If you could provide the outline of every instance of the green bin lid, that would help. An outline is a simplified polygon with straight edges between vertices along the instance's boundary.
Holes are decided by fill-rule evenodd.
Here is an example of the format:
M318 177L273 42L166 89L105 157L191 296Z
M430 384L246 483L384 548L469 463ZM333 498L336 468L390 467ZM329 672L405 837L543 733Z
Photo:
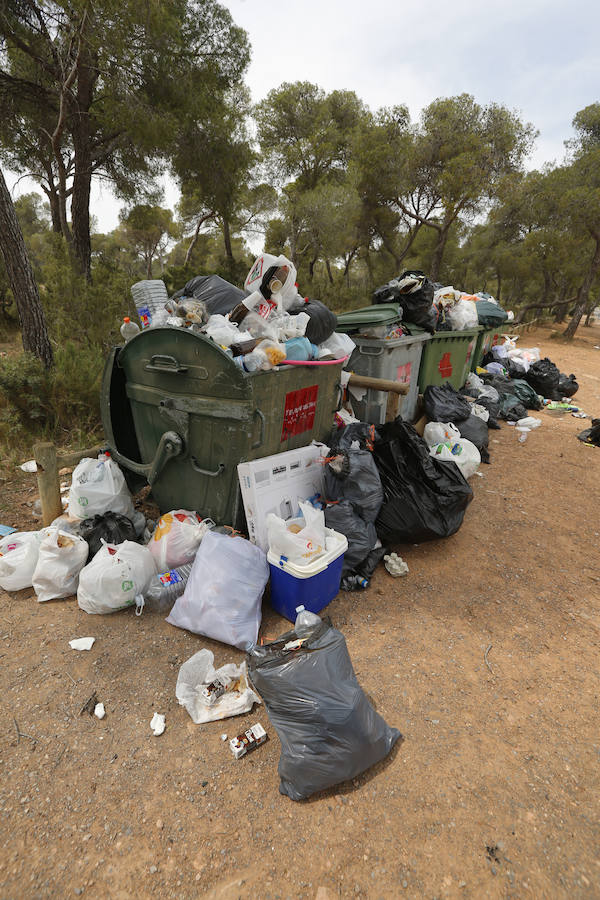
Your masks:
M401 313L398 304L376 304L347 312L337 316L338 320L336 331L344 333L349 333L359 331L365 327L370 327L392 325L401 320Z

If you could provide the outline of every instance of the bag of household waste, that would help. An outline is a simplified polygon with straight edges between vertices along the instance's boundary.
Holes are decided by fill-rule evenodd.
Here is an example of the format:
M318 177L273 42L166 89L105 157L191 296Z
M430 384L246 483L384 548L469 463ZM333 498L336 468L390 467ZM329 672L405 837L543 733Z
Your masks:
M349 574L354 573L362 566L377 542L377 533L374 524L363 519L350 500L345 500L325 507L324 513L326 526L345 536L348 543L348 547L344 555L342 578Z
M466 418L456 422L456 426L460 434L461 438L470 442L476 447L479 452L482 462L489 463L489 454L488 450L489 442L489 432L488 423L485 422L478 416L471 414Z
M131 496L120 468L108 453L101 453L97 459L85 458L78 463L73 472L69 495L68 514L83 519L110 511L123 515L131 519L136 515Z
M148 547L154 559L158 573L178 567L193 561L199 546L205 535L215 524L211 519L201 519L196 512L184 510L173 510L159 518Z
M318 345L326 342L331 336L337 326L337 316L326 305L319 301L306 298L301 306L292 308L292 312L297 313L303 312L309 315L309 321L306 327L305 335L313 344Z
M101 548L103 543L107 543L115 545L122 543L126 540L135 541L137 536L134 526L131 520L125 516L110 511L101 515L96 515L81 521L79 528L79 535L88 543L88 552L87 563L91 560Z
M519 378L511 378L511 386L514 394L527 409L539 410L543 406L540 398L532 386L526 380Z
M52 529L45 536L40 543L38 559L32 578L32 585L39 602L68 597L76 594L78 586L80 573L87 561L89 548L85 540L73 533Z
M556 365L547 357L532 364L528 370L524 375L525 379L538 394L545 398L552 400L558 400L560 397L558 389L560 377L560 372Z
M430 446L430 455L437 459L455 463L460 469L465 478L468 479L474 475L477 471L481 462L481 456L479 451L475 445L470 441L466 439L460 439L454 443L448 442Z
M467 507L473 498L473 492L457 466L431 457L426 443L409 423L397 419L379 427L381 439L375 443L374 456L380 475L384 493L384 500L376 524L378 536L384 544L415 543L451 536L460 528Z
M143 596L156 572L154 561L148 548L131 541L125 541L118 545L104 544L88 565L80 571L77 595L78 604L81 609L91 614L108 614L135 605L141 610L143 606Z
M481 299L474 305L476 308L476 312L479 324L487 328L491 328L502 325L508 318L507 313L497 304L485 299Z
M332 455L358 447L363 450L372 450L378 435L375 425L361 422L354 422L344 427L335 430L328 441Z
M373 297L373 304L390 303L398 303L403 312L403 320L418 326L431 333L435 330L437 319L437 309L433 306L434 286L421 270L404 270L401 275L375 290Z
M557 391L561 397L571 397L578 391L579 386L573 373L568 376L561 372L560 376Z
M600 447L600 419L591 419L591 427L580 432L577 436L579 440L585 443L599 447Z
M423 439L430 448L441 443L454 443L460 440L461 436L459 431L454 424L450 423L434 422L429 422L424 426Z
M175 691L177 700L188 712L194 723L199 724L219 720L249 712L254 703L261 703L260 699L248 684L247 667L246 661L239 665L232 663L225 664L218 669L214 669L214 654L205 647L196 653L182 665L179 671Z
M266 522L269 550L276 555L286 557L291 563L305 565L314 561L326 551L325 520L323 511L314 507L309 503L300 502L301 521L291 524L274 514L269 512Z
M324 470L324 492L328 501L349 500L363 519L368 522L375 522L383 499L383 494L380 478L371 451L358 449L351 449L342 452L329 461Z
M390 727L374 709L357 681L343 635L328 622L312 616L314 624L301 626L298 620L295 628L274 641L261 646L253 646L248 652L248 671L251 684L261 697L281 743L281 754L279 762L280 792L294 800L302 800L317 792L353 778L385 758L401 735L397 729Z
M269 577L269 567L263 550L241 537L230 537L210 530L203 539L194 561L184 594L177 599L166 621L171 624L245 650L257 640L261 617L261 599Z
M468 300L462 299L449 309L446 317L452 326L452 330L459 331L476 328L479 324L478 319L477 308L478 304Z
M217 275L199 275L188 281L182 290L174 294L172 300L176 301L183 297L192 297L204 303L209 315L226 315L234 309L247 295L244 291Z
M0 588L9 591L18 591L32 586L32 580L39 556L39 549L44 533L40 531L34 532L15 532L0 539Z
M470 402L460 395L450 383L446 382L439 386L427 386L424 392L424 399L425 413L430 421L446 423L450 422L454 423L471 415Z

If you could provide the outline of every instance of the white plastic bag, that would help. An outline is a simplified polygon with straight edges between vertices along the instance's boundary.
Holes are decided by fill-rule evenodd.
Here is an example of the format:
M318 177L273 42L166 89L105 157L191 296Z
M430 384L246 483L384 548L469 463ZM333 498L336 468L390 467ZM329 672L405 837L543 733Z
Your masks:
M521 419L516 422L516 426L523 429L533 430L537 428L542 425L542 420L538 418L530 416L528 416Z
M214 314L209 319L204 329L207 336L220 345L228 347L235 343L252 339L252 335L247 331L241 331L235 323L230 322L228 318L222 315Z
M429 447L442 443L449 442L453 444L462 439L459 431L453 423L430 422L425 425L423 438Z
M461 470L465 479L472 477L478 469L481 462L480 452L474 444L466 439L462 438L460 440L451 444L447 443L441 443L436 446L430 446L430 455L438 459L449 461L456 463Z
M461 292L455 289L451 286L443 287L435 291L433 298L433 303L436 305L441 305L446 307L450 307L454 305L458 302L460 302Z
M472 301L461 299L453 306L448 309L447 317L451 324L453 330L462 330L475 328L479 325L476 304Z
M476 416L480 418L487 423L489 419L489 411L483 406L477 403L473 403L471 406L471 414Z
M141 609L143 605L143 596L156 572L154 561L148 548L131 541L126 541L118 545L104 544L88 565L81 570L77 597L79 607L88 613L105 614L136 605Z
M242 537L233 537L210 531L203 540L198 551L183 595L177 599L166 622L245 650L256 642L261 619L261 600L270 573L265 552Z
M340 359L344 357L350 357L356 348L356 344L348 334L334 332L325 342L319 345L319 357L325 355L325 351L330 352L334 359Z
M179 671L176 687L176 697L180 704L185 707L195 724L219 720L249 712L254 703L261 703L260 699L248 683L246 661L239 666L233 663L225 664L215 671L214 664L214 654L206 648L196 653L182 665ZM203 694L203 688L216 681L226 688L224 692L215 702L210 702Z
M74 469L69 497L68 514L82 519L105 513L109 510L132 519L135 513L131 496L126 484L124 476L116 462L107 454L100 454L97 459L83 458Z
M309 503L299 502L304 524L297 532L290 530L290 524L271 512L267 517L267 530L269 550L276 555L286 557L290 562L302 565L312 562L325 552L325 521L323 511L315 508ZM291 525L297 528L302 522Z
M470 372L468 376L467 375L466 386L470 389L479 392L486 386L483 381L475 372Z
M159 572L175 568L193 561L204 535L214 526L214 522L209 519L202 520L194 511L175 510L160 517L148 546Z
M264 252L255 261L247 276L244 286L251 296L242 301L249 309L257 308L258 313L265 318L269 316L272 310L276 308L280 311L288 311L302 301L296 287L297 271L292 262L283 255L276 256ZM254 296L253 292L258 293L267 272L273 266L278 268L280 276L271 277L270 288L272 292L271 298L267 301L261 293L262 300Z
M43 532L17 532L0 539L0 587L7 591L17 591L32 586L32 580L39 554L40 544L43 536Z
M37 563L32 580L32 584L39 602L68 597L74 595L77 591L80 573L87 561L89 547L86 541L77 535L64 530L52 530L41 541Z

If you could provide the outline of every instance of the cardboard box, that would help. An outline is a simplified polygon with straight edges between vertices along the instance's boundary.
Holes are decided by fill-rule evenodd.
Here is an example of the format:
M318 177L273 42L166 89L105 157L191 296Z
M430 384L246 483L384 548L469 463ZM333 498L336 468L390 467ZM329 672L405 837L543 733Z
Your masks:
M266 521L267 515L271 512L285 520L300 515L299 503L317 494L322 494L324 469L322 459L327 450L323 445L314 444L238 465L238 474L250 540L267 552L268 548Z

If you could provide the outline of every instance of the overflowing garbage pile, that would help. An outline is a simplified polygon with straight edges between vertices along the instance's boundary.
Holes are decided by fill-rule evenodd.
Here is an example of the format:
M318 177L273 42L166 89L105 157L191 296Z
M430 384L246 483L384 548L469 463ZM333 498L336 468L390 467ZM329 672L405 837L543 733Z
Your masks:
M234 530L233 523L212 521L202 510L172 509L153 521L136 510L124 474L109 451L80 461L73 472L66 513L39 531L15 532L0 539L0 587L11 592L32 587L39 603L76 596L80 609L89 614L107 614L130 608L139 616L147 609L165 615L168 624L244 651L246 659L215 669L213 652L204 647L180 667L175 694L196 724L248 713L262 702L281 741L280 791L296 801L353 777L385 757L401 735L375 712L357 681L343 635L321 613L340 591L366 589L378 564L393 577L407 576L408 566L392 549L400 544L448 538L459 530L474 494L468 482L489 459L489 429L500 428L500 420L514 425L522 440L542 422L529 411L570 411L577 383L574 375L564 375L535 348L522 348L510 337L494 347L458 389L447 383L425 386L421 421L414 426L401 415L391 422L364 422L354 416L349 394L335 416L329 440L238 463L237 471L249 538ZM198 332L217 344L248 374L284 364L312 365L347 359L355 345L323 304L301 298L295 284L296 271L289 259L262 254L253 266L242 290L216 276L197 276L170 300L156 282L142 282L132 288L143 330L166 326ZM473 322L501 320L506 315L489 295L468 295L430 283L422 272L411 271L376 291L374 305L383 309L375 339L406 334L403 316L427 330L470 328ZM271 606L294 625L273 642L260 642L263 598L268 587ZM228 741L236 760L259 748L269 736L258 722ZM165 717L156 712L150 726L157 737L166 727ZM135 339L139 328L126 320L122 328L125 341ZM89 649L94 638L71 642L74 649ZM588 433L589 442L597 442L598 419ZM93 714L107 715L101 702ZM416 391L417 371L408 378Z

